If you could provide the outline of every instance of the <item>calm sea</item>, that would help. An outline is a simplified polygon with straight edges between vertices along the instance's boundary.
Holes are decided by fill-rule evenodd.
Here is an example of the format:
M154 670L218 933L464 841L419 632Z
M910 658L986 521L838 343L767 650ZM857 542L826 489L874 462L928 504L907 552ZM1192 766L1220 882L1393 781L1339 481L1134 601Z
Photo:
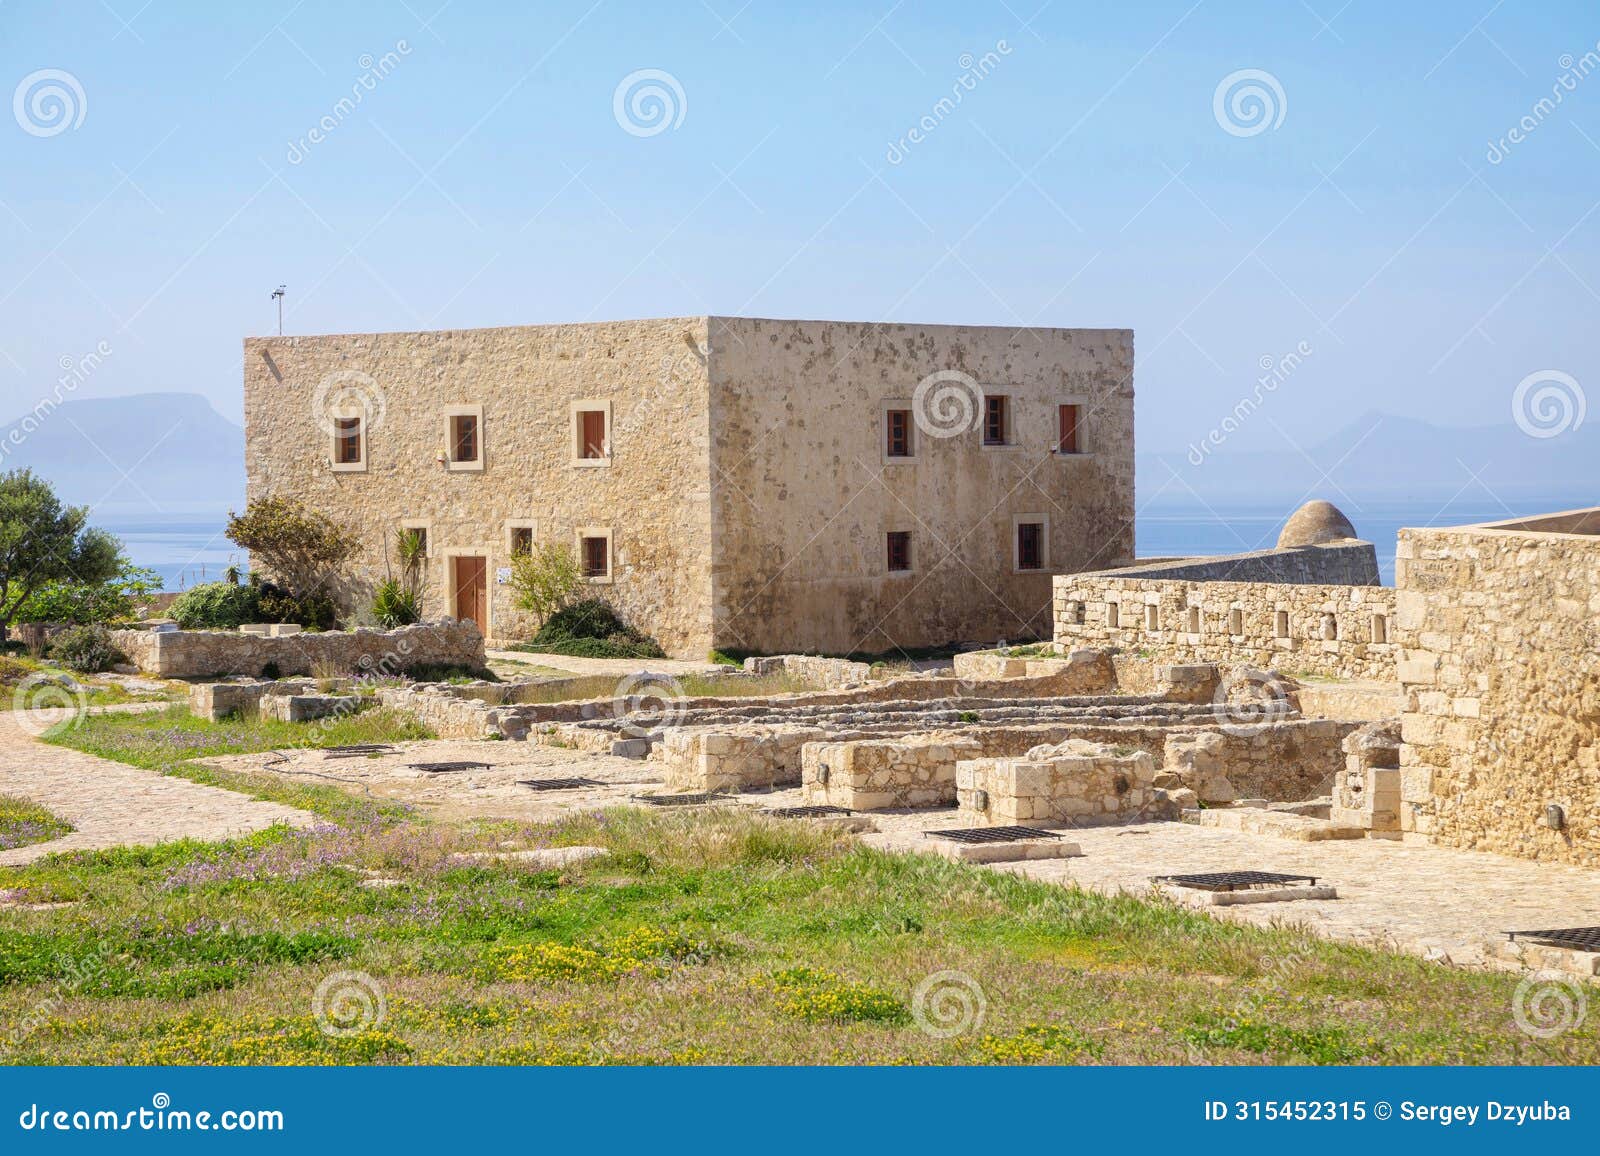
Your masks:
M1136 530L1138 555L1147 557L1227 554L1272 547L1288 512L1280 505L1152 504L1139 510ZM223 535L225 513L217 510L120 520L114 517L95 521L120 536L134 562L158 571L171 591L218 579L229 564L245 565L248 557ZM1445 502L1439 500L1339 501L1361 536L1376 543L1383 582L1392 584L1396 531L1402 527L1448 526L1496 520L1593 504L1591 499L1571 496L1514 500L1508 507L1489 498L1467 496Z

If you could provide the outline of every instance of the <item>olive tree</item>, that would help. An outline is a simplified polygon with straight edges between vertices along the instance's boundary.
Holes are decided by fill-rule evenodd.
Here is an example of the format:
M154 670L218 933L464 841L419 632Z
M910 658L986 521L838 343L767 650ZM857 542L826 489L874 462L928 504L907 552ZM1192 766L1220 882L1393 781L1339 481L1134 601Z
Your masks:
M119 541L109 533L88 526L89 508L63 505L48 482L25 469L0 474L0 642L7 638L12 622L37 591L53 583L94 584L106 582L117 574L121 564Z

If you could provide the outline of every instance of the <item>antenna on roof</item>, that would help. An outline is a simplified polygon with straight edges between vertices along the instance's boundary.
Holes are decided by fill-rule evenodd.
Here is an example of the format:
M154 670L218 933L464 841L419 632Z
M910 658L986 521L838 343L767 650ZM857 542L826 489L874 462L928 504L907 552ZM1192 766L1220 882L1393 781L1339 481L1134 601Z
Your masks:
M282 337L283 331L283 302L286 292L286 286L281 284L271 293L271 298L276 301L278 312L278 335Z

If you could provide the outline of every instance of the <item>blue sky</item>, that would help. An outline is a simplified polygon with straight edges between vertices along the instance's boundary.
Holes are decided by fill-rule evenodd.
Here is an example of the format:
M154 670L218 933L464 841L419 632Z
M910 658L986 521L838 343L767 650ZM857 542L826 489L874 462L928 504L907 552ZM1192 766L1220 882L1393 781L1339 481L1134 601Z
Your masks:
M1311 349L1274 401L1274 421L1244 428L1229 449L1281 449L1284 435L1309 442L1370 408L1459 425L1505 422L1514 387L1531 373L1557 368L1583 383L1595 361L1600 281L1600 75L1580 75L1600 38L1600 14L1583 4L1240 3L901 3L473 4L435 0L339 5L263 0L250 6L127 0L72 4L8 0L0 9L0 96L43 69L69 73L67 127L24 102L0 127L0 413L21 413L53 386L61 359L111 349L77 396L192 389L238 417L240 338L274 329L270 289L286 282L288 333L479 326L694 313L1135 328L1141 449L1182 449L1253 389L1263 359ZM668 73L673 123L655 134L613 111L619 83L644 69ZM1215 97L1223 79L1243 69L1268 74L1269 125L1218 118ZM1493 162L1486 154L1526 116L1535 126ZM1560 105L1534 112L1567 75ZM358 105L337 109L367 75Z

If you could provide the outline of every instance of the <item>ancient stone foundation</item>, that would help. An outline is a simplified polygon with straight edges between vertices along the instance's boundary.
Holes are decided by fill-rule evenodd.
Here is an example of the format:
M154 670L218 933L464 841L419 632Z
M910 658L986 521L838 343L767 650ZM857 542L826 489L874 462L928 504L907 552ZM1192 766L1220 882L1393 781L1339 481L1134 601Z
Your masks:
M1058 745L1038 747L1019 758L962 760L956 767L956 790L961 819L968 825L1088 824L1177 818L1184 805L1193 805L1193 796L1184 791L1170 793L1154 786L1155 768L1151 755L1073 740Z
M445 620L437 623L419 624L388 631L360 629L354 631L304 632L290 636L273 637L230 631L170 631L114 630L114 642L143 673L163 677L198 677L257 676L268 670L278 675L322 673L397 675L419 666L460 666L482 668L485 658L483 637L471 621Z
M1366 725L1347 736L1343 744L1347 767L1337 776L1329 817L1335 822L1364 828L1373 837L1399 838L1401 829L1400 811L1401 803L1399 760L1400 725L1397 720Z

